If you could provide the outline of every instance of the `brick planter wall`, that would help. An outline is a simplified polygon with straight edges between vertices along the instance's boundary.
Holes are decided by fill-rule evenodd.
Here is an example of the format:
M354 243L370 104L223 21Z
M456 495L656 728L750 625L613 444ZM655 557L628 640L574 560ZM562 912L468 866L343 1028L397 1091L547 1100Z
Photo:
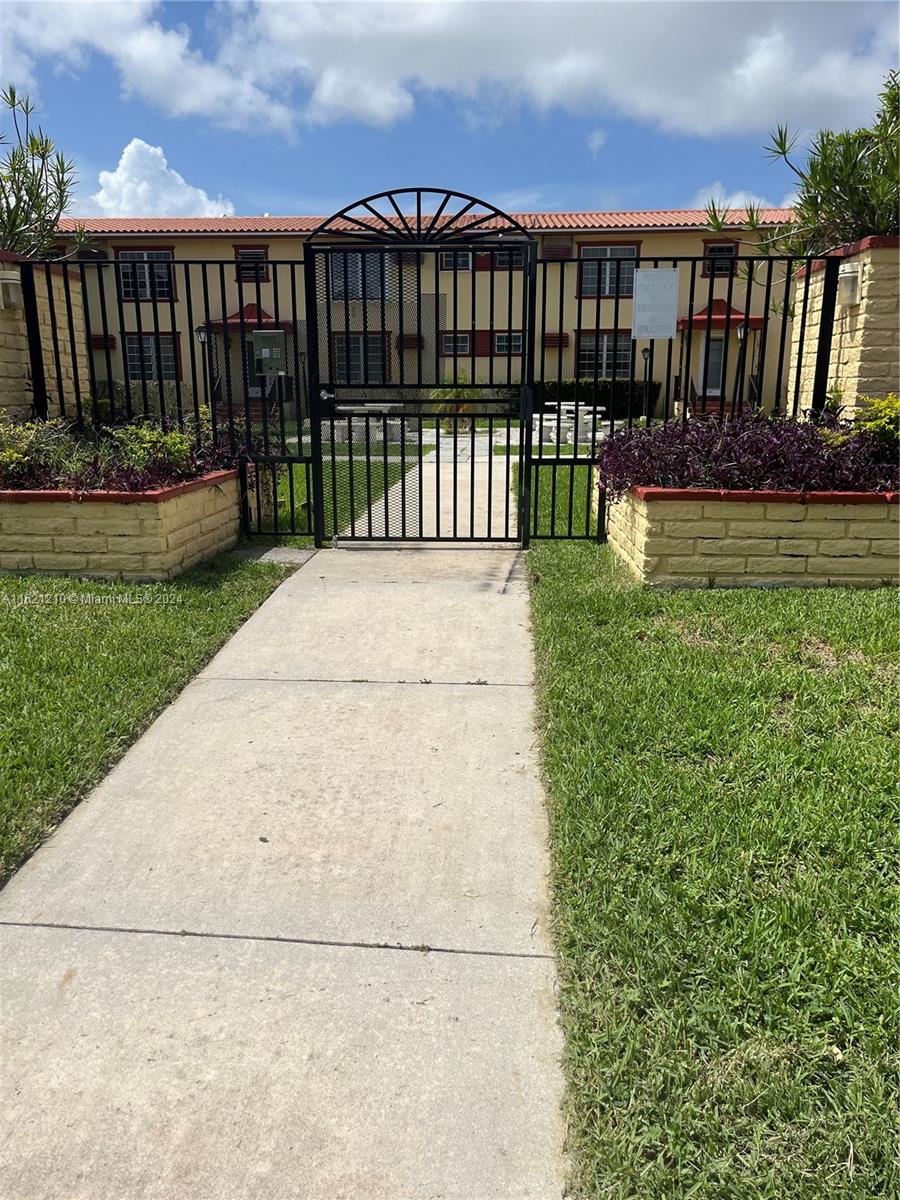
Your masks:
M648 584L667 587L880 585L899 582L898 539L900 532L900 495L869 493L797 493L716 491L638 487L608 507L608 539L613 549L639 579Z
M236 544L239 528L239 496L237 471L218 471L192 481L142 493L106 492L0 491L0 570L24 573L68 574L139 581L171 579L202 560L210 558Z

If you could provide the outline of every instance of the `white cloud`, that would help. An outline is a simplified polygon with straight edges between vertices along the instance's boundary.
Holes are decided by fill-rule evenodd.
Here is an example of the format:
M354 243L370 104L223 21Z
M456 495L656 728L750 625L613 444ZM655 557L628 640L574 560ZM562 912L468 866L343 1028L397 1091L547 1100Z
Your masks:
M5 71L28 83L39 60L47 59L76 71L84 70L95 52L107 56L120 71L123 90L176 117L202 117L230 127L289 131L297 122L325 123L348 119L386 127L410 115L422 95L441 94L453 98L468 119L494 120L525 105L541 112L555 107L576 115L624 115L665 131L704 136L743 133L762 135L780 121L802 129L861 123L871 116L882 77L896 60L898 39L893 5L866 0L796 3L789 0L734 0L714 6L696 2L504 3L493 0L424 0L420 2L248 2L214 5L205 54L197 49L186 26L163 25L164 11L152 0L52 3L5 0L2 36Z
M606 144L607 136L603 129L597 128L592 131L586 139L588 148L592 155L596 155L601 148Z
M70 0L35 4L34 0L6 0L0 28L0 51L6 78L24 87L34 87L36 62L49 59L57 69L88 70L91 53L103 54L119 69L123 95L139 97L160 111L174 117L205 117L227 127L244 128L254 123L287 130L291 123L290 110L270 93L265 75L258 81L238 65L208 59L190 46L190 31L184 26L165 27L153 17L157 0Z
M220 195L213 198L201 188L191 185L176 171L169 166L161 147L155 147L135 137L124 149L116 169L99 173L99 189L81 209L79 216L97 215L116 217L155 215L174 216L210 216L233 215L235 210L232 203Z
M729 190L720 179L703 187L699 188L692 198L683 206L687 208L705 209L712 198L719 208L738 209L747 207L752 204L765 208L779 207L784 208L791 208L797 202L797 192L793 190L789 192L779 201L775 202L750 190L742 189Z
M762 207L777 207L771 201L751 191L738 189L729 191L721 180L719 180L699 189L685 207L697 209L705 209L710 200L714 200L719 208L745 208L752 203Z

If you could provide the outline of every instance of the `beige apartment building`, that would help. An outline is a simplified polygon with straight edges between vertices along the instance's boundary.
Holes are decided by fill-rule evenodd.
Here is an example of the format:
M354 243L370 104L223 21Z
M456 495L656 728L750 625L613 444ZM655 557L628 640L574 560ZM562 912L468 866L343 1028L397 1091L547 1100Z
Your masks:
M178 389L180 403L196 389L218 403L259 404L272 382L260 372L252 330L284 330L284 386L300 395L308 378L307 270L314 256L319 265L314 287L318 333L318 377L324 386L433 387L463 381L499 387L521 381L529 321L526 242L516 229L484 242L435 243L433 249L367 248L364 230L350 228L325 262L308 240L320 217L264 217L91 219L61 223L62 238L80 223L91 239L70 271L84 291L93 378L133 392L159 381ZM748 266L739 259L759 254L759 234L746 229L746 214L736 213L724 233L712 234L700 209L640 212L525 213L512 218L537 244L534 320L537 380L652 378L667 409L686 395L697 411L718 407L740 384L743 400L771 408L785 400L793 274L775 258ZM678 318L675 338L650 343L632 340L632 312L636 270L678 270ZM772 229L790 219L790 210L768 209L761 214L763 227Z

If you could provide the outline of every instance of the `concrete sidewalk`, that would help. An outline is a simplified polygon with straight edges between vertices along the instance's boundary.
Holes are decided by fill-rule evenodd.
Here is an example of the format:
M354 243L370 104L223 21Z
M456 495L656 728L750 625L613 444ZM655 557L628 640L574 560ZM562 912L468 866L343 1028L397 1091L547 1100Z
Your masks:
M5 1139L0 1154L0 1195L26 1200L547 1200L562 1196L561 1041L555 1017L553 964L546 929L546 814L535 761L528 601L518 554L507 550L352 550L322 551L278 589L0 894Z

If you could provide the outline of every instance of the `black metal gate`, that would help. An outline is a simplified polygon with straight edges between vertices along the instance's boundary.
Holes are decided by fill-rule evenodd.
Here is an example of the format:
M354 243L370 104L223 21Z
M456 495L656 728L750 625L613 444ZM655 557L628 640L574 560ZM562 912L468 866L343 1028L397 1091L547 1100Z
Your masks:
M317 545L339 540L511 542L527 544L529 533L530 445L534 382L534 317L536 290L536 242L513 219L473 197L431 189L407 189L368 198L327 220L308 240L305 255L305 287L310 383L310 421L314 482L314 533Z

